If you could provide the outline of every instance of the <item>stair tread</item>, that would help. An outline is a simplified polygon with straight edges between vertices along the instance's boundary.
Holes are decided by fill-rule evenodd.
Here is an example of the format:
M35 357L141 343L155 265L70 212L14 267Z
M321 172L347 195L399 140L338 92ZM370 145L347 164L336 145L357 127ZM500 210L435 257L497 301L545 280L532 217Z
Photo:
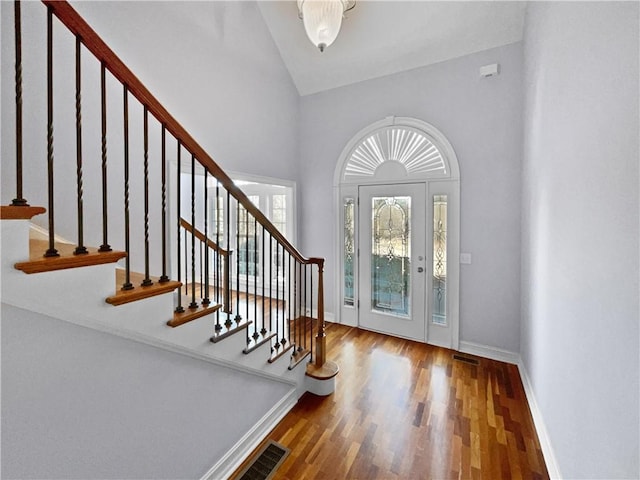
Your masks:
M174 311L173 318L167 322L167 326L176 327L182 325L193 320L197 319L215 312L221 308L223 304L217 304L211 303L205 306L199 304L197 308L193 309L188 307L191 298L184 295L182 304L185 311L180 313Z
M35 216L46 212L46 209L44 207L34 206L18 206L11 205L7 206L0 206L0 219L5 220L16 220L20 219L24 220L28 220Z
M170 292L182 286L181 282L169 280L161 283L157 277L149 277L154 284L147 286L142 286L141 284L145 277L144 273L130 272L130 281L135 287L129 290L122 290L122 286L125 282L126 274L124 269L116 269L116 293L106 299L107 303L116 306Z
M30 239L29 242L30 252L28 261L15 263L15 268L29 274L33 273L37 273L104 264L109 263L114 263L126 256L126 252L120 251L99 252L96 248L87 248L88 254L74 255L75 245L71 244L57 242L54 246L58 251L59 256L53 257L43 257L49 246L48 240Z

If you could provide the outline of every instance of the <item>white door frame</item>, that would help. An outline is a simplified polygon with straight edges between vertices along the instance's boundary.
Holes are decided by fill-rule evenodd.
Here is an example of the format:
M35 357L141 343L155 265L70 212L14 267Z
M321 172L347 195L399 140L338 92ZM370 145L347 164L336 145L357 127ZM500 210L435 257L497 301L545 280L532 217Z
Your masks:
M426 209L430 208L432 196L440 191L448 195L448 220L449 232L447 252L447 315L449 332L446 340L437 335L433 339L429 335L428 342L457 350L459 346L459 262L460 240L460 177L457 157L453 148L446 138L437 128L423 121L406 117L388 117L362 129L347 143L340 156L334 174L334 206L336 213L336 246L335 293L336 319L339 323L358 327L357 303L352 306L343 305L344 267L344 210L343 205L346 198L358 199L358 186L397 183L426 183L428 199ZM438 168L410 171L410 165L384 158L377 161L377 166L370 158L366 164L375 164L368 170L359 167L364 163L358 164L358 153L365 141L369 141L376 135L388 136L399 129L409 132L416 132L427 140L438 151L440 163ZM436 327L431 322L431 304L426 310L427 331ZM354 221L356 226L355 243L360 243L357 237L358 211L356 207ZM354 297L358 299L357 281L354 281ZM427 249L431 249L432 239L427 238ZM432 212L427 214L427 219L431 218ZM429 299L431 293L425 292ZM354 272L358 270L357 263Z

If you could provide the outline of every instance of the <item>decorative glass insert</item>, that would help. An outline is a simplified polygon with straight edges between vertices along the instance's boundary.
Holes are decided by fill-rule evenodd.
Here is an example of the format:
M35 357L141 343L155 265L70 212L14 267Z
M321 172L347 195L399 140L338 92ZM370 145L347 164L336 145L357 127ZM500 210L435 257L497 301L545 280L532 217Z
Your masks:
M405 317L410 316L410 257L411 253L410 236L410 221L411 197L406 196L398 197L372 197L372 209L371 296L371 306L374 311Z
M260 245L260 236L261 228L255 229L255 223L252 215L248 215L244 207L240 204L238 215L238 229L237 233L239 242L238 263L238 273L242 275L258 275L258 266L260 263L260 253L258 249ZM259 208L259 196L249 195L248 197L251 202Z
M434 195L433 200L433 296L432 323L445 326L447 323L446 313L447 249L447 195Z
M343 301L344 305L354 306L354 257L355 251L354 247L355 243L355 198L345 198L343 203L344 225L344 249L343 253L344 257L344 284Z
M373 177L378 166L388 161L397 161L405 167L409 175L433 175L448 174L445 162L440 152L436 147L423 133L407 127L397 126L377 131L368 137L357 146L351 155L345 168L345 180L355 177Z

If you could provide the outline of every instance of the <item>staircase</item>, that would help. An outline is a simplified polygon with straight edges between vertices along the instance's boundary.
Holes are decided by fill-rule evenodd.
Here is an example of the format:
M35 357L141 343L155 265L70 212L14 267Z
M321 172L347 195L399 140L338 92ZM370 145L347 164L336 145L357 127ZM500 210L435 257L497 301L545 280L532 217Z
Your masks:
M14 159L2 158L2 175L15 177L15 199L0 209L2 244L2 302L56 318L187 355L193 355L291 383L298 397L307 391L325 396L334 391L337 366L325 358L326 338L324 330L323 259L304 257L252 202L66 1L44 1L40 4L13 2L15 50L15 125L3 125L3 142L14 142ZM28 10L27 21L41 20L46 27L46 42L39 47L46 57L45 90L28 89L34 82L23 82L23 71L38 71L37 58L23 58L22 44L23 6ZM254 427L254 438L227 455L215 475L229 473L269 431L268 424ZM46 133L23 127L23 118L46 117ZM270 421L277 422L296 401L285 402ZM33 233L37 223L47 231L44 240ZM6 138L10 127L16 138Z

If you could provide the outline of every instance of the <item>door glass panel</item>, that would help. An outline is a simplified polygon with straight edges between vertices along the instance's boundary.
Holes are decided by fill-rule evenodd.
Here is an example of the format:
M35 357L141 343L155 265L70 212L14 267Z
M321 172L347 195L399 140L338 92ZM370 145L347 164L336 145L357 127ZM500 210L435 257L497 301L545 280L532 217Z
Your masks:
M410 236L410 219L411 197L407 196L397 197L372 197L372 241L371 264L371 310L403 317L410 317L410 257L411 253Z
M440 325L447 325L446 310L447 264L447 195L434 195L433 202L433 296L432 323Z
M343 298L344 305L354 306L354 273L353 269L354 265L355 225L355 202L354 198L344 198L344 212L344 288Z

